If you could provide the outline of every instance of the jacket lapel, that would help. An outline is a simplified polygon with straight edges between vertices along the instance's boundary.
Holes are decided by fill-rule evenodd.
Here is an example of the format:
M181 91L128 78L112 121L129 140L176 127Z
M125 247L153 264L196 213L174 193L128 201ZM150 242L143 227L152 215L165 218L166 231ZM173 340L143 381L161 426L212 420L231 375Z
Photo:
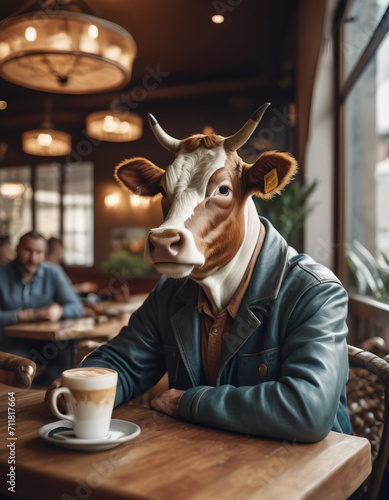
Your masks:
M285 272L287 262L288 246L286 242L282 237L266 219L261 218L262 223L266 226L266 236L251 278L250 283L223 350L220 369L218 374L217 385L219 385L222 372L230 359L235 355L256 329L260 326L272 307L273 301L277 298Z
M186 368L192 383L194 387L199 385L202 377L202 366L200 340L200 320L197 308L197 303L198 285L191 281L187 281L180 291L180 296L179 301L184 304L171 318L171 323L173 331L182 360Z

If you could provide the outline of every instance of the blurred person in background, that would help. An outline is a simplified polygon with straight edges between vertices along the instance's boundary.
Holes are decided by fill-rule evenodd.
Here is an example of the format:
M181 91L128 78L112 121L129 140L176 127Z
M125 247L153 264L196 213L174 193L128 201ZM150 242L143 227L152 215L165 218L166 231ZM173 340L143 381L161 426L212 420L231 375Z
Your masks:
M9 235L0 235L0 264L5 264L11 261L15 258L15 252L12 247L10 242L10 238Z
M52 237L48 239L47 244L47 250L46 261L50 262L57 265L62 265L63 255L63 245L61 240L57 238L53 237Z
M0 350L26 357L35 361L33 354L37 357L42 343L30 341L14 337L8 337L3 330L3 327L14 324L38 321L57 321L64 318L75 318L83 316L84 312L81 301L74 291L65 273L61 267L45 261L47 249L47 240L34 230L21 237L16 250L16 259L6 264L0 265ZM60 371L61 361L59 357L49 361Z

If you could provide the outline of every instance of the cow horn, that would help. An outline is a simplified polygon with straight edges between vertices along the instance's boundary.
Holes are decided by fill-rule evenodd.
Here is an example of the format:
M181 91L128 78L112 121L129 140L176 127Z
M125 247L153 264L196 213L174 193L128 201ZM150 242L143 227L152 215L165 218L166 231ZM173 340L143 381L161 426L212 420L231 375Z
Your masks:
M165 132L159 124L158 122L152 114L148 114L149 123L155 136L164 148L165 147L169 152L176 153L179 151L181 145L181 141L172 137Z
M225 139L225 146L231 151L235 151L245 144L252 134L257 126L270 103L266 103L259 108L257 110L241 129L233 135Z

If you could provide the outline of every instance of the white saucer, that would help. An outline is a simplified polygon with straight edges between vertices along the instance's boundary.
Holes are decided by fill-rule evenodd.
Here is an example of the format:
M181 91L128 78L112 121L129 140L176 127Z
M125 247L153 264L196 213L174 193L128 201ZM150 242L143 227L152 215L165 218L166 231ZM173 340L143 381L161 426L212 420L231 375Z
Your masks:
M141 430L139 426L131 422L112 418L109 433L106 437L93 439L81 439L76 437L73 432L71 422L67 420L60 420L46 425L40 428L39 435L44 439L59 446L80 451L101 451L113 448L125 442L134 438L140 434Z

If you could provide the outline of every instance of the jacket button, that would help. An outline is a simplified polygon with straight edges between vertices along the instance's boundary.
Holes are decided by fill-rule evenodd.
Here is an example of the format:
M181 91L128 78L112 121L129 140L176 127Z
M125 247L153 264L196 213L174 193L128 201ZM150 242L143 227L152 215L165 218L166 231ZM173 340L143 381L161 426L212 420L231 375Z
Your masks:
M263 378L266 376L267 372L267 365L265 364L261 364L259 367L259 375L262 379Z

